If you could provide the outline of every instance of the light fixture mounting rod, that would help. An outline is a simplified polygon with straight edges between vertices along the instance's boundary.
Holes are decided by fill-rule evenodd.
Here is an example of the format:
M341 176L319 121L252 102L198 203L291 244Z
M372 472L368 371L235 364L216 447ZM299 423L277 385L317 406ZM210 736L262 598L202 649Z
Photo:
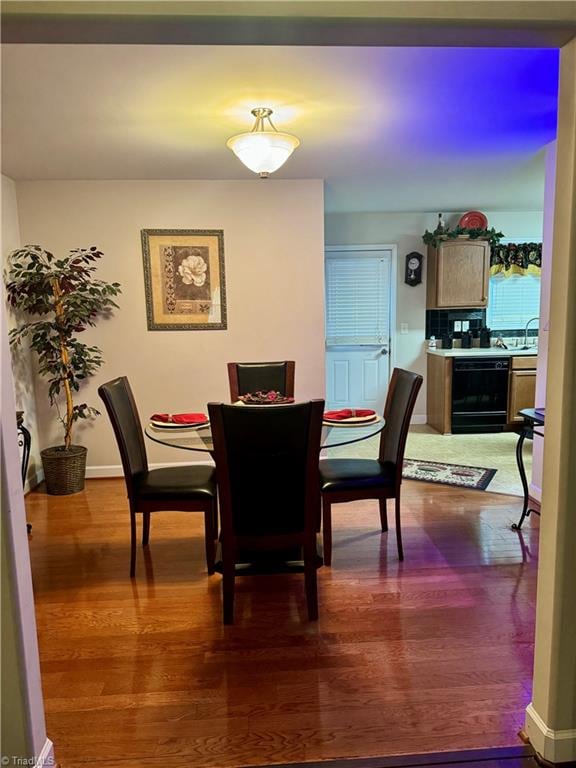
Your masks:
M273 112L273 110L269 108L255 108L250 111L256 118L265 118L270 116Z
M251 131L252 133L257 132L263 132L267 130L264 122L266 119L272 130L277 132L277 130L270 118L273 111L272 109L259 107L251 110L251 113L256 119L255 123Z

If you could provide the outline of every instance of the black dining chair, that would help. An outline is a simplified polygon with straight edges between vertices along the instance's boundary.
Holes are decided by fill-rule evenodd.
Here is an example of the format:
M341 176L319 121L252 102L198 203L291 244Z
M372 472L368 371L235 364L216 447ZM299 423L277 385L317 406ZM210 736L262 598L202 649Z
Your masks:
M323 552L325 565L331 565L332 541L332 504L369 499L378 499L382 531L388 531L386 499L395 499L395 518L398 555L400 560L404 560L401 532L400 507L400 495L405 446L412 413L423 380L422 376L396 367L393 372L388 391L384 412L385 425L381 433L378 459L341 458L325 459L320 462L322 501Z
M143 517L142 545L148 545L150 530L150 513L160 511L182 511L191 512L200 511L204 513L206 563L209 575L214 573L215 547L217 535L217 487L214 467L210 465L196 465L149 469L141 423L131 388L127 377L121 376L102 385L97 389L110 418L120 453L129 501L131 532L130 576L135 577L136 551L136 514L141 513Z
M276 391L286 397L294 397L295 361L280 361L276 362L231 362L227 363L230 388L231 402L237 402L239 396L260 391Z
M225 624L233 624L235 583L236 573L252 569L277 570L279 562L286 559L287 550L297 550L296 557L292 551L288 559L303 560L304 577L309 620L318 619L318 605L316 571L319 563L316 546L320 520L319 456L324 400L315 400L294 405L278 406L248 406L241 408L220 403L209 403L208 408L210 417L220 496L220 550L223 579L223 619Z

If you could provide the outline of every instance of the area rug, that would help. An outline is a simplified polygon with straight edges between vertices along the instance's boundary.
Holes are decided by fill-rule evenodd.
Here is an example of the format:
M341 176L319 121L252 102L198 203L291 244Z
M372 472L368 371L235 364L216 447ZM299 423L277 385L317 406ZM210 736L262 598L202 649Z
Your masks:
M411 459L404 459L403 478L461 487L479 490L485 490L488 486L496 473L497 469L467 466L431 461Z

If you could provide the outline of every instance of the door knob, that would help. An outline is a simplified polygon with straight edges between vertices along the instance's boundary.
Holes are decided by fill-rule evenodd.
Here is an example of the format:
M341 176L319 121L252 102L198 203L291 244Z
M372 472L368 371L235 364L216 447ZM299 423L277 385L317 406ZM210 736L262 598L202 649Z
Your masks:
M379 354L383 356L389 355L388 354L388 349L384 347L380 350Z

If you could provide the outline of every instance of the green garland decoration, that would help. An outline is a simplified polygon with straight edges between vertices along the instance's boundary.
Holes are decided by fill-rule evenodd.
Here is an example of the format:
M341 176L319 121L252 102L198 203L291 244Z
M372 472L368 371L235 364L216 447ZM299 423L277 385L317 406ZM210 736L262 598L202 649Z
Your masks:
M457 238L465 234L470 239L477 239L488 240L491 247L496 246L504 235L493 228L489 229L471 228L459 227L439 233L426 230L422 238L424 243L437 248L439 243L443 241Z

